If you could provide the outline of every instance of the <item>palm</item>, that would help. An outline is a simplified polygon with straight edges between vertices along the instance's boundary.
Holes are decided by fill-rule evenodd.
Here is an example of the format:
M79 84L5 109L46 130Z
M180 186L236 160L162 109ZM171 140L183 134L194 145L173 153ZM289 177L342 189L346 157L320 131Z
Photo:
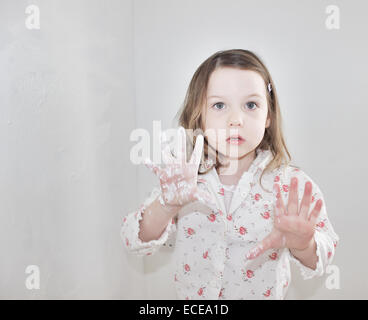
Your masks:
M189 162L186 161L186 137L184 128L180 127L179 130L179 145L177 158L173 156L168 145L162 152L162 159L165 166L161 167L152 163L148 158L146 161L146 165L160 178L161 193L163 204L171 206L181 206L187 203L197 200L204 200L209 201L210 199L209 195L197 189L198 168L201 160L201 156L203 148L204 139L202 135L198 135L193 153Z
M278 222L277 218L274 223L274 227L269 236L270 244L272 248L280 248L284 247L293 248L297 248L301 249L305 247L305 244L307 244L313 236L314 232L314 226L308 221L304 221L298 218L300 217L288 216L283 215Z
M184 165L172 163L173 164L167 164L165 168L161 170L160 174L158 174L160 181L162 195L168 205L181 205L195 200L197 198L195 196L197 192L197 174L198 169L195 165L189 164Z
M305 189L303 198L299 208L298 201L298 182L297 178L292 178L287 208L284 206L283 201L280 195L280 187L276 184L275 186L277 193L276 207L274 207L275 215L273 229L269 235L261 241L262 242L249 252L247 256L250 259L255 258L267 250L272 248L276 249L286 247L292 249L303 250L307 248L314 235L316 220L320 212L322 205L322 201L319 199L309 216L309 210L312 197L312 186L310 182L305 183Z

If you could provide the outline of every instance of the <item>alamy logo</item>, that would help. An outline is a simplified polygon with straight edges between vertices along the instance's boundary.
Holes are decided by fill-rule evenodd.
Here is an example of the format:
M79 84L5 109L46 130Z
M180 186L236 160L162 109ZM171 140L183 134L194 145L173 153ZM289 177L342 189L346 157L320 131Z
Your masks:
M335 289L340 289L340 273L339 268L335 265L328 265L326 268L326 274L332 274L328 276L325 282L326 288L330 290Z
M35 29L40 29L40 10L38 6L34 5L30 5L26 7L25 12L28 16L26 17L25 24L26 28L30 30Z
M40 271L38 266L36 265L28 265L25 271L26 274L30 274L28 275L25 281L25 285L28 290L40 289Z
M330 5L326 7L326 11L324 12L329 15L326 19L325 24L327 29L329 30L336 29L340 29L340 10L338 6L334 5Z

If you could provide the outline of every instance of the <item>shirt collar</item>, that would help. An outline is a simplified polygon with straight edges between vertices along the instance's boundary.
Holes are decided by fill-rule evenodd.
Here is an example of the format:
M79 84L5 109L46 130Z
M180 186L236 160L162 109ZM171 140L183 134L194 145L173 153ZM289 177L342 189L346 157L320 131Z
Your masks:
M256 174L259 170L263 170L272 158L272 152L269 150L264 150L258 149L256 152L256 157L251 164L248 170L244 172L239 180L237 185L234 190L234 194L232 199L230 208L228 213L231 213L239 207L241 203L246 197L249 192L252 183ZM219 177L215 168L213 167L209 172L205 174L200 176L197 181L200 183L204 183L207 187L215 196L216 206L225 213L225 205L223 197L224 193L223 185L220 181Z

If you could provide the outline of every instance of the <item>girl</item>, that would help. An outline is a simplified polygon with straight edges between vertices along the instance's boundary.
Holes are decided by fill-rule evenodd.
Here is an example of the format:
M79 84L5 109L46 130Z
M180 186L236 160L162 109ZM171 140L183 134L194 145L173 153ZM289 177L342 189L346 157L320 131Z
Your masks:
M240 49L217 52L202 63L192 78L180 116L179 145L175 156L168 145L162 150L163 167L149 161L145 163L159 178L161 188L154 188L150 196L138 210L124 217L121 232L126 247L129 251L142 255L150 255L157 251L172 234L176 234L175 255L176 270L173 278L179 299L283 299L290 284L290 260L298 265L304 279L321 276L332 259L339 239L328 218L322 192L307 174L290 163L291 158L285 144L281 128L281 117L275 86L267 69L261 60L252 52ZM189 161L190 149L187 145L195 146Z

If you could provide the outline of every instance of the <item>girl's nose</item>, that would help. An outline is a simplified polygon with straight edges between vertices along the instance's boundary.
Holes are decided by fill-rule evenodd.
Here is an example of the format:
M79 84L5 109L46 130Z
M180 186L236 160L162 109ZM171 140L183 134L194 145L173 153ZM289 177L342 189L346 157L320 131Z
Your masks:
M241 126L239 127L243 126L243 122L241 117L239 116L241 115L237 115L233 114L231 118L230 116L229 123L229 125L230 127Z

